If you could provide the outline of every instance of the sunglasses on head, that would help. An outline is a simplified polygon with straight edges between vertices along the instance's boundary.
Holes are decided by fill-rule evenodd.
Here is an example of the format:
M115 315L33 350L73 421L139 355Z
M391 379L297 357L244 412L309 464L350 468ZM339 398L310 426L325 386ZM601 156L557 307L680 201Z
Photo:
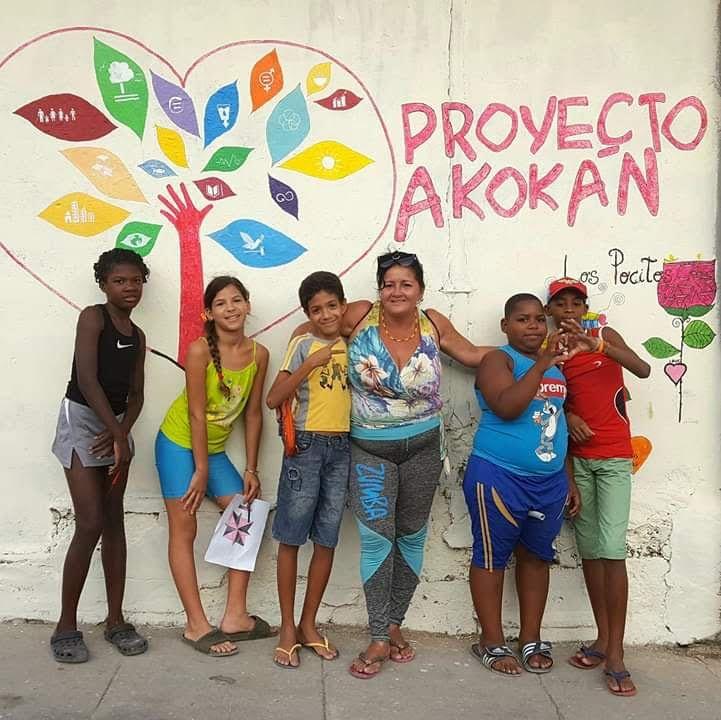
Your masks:
M384 270L394 265L399 265L403 267L408 267L419 263L417 256L413 253L397 252L390 253L387 253L378 257L377 260L378 269Z

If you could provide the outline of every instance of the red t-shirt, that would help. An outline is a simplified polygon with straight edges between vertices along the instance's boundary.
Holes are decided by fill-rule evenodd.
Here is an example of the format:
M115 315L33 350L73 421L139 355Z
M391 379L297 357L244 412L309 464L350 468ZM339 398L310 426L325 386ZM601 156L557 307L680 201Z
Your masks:
M632 458L633 454L630 439L630 426L626 410L626 393L621 365L604 354L594 353L579 353L563 364L563 372L567 381L568 395L566 403L566 411L577 415L583 419L594 433L590 439L580 444L569 438L569 455L589 459ZM601 331L593 329L588 333L593 336L602 336Z

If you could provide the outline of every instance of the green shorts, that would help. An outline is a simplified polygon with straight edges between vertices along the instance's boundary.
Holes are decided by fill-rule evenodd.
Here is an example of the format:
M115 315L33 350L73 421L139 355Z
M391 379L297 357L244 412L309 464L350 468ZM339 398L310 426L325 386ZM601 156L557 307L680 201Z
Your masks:
M626 538L630 508L632 460L627 458L589 459L574 457L573 462L575 480L581 496L582 508L574 523L577 546L582 559L617 559L621 560L626 558Z

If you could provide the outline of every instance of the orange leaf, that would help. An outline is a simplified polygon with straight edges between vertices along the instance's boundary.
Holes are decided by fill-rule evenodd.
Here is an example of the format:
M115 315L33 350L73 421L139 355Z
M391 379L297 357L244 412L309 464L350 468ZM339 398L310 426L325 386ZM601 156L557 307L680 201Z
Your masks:
M276 50L273 50L258 60L252 69L250 77L250 90L252 102L252 110L255 111L273 98L282 90L284 82L283 75Z

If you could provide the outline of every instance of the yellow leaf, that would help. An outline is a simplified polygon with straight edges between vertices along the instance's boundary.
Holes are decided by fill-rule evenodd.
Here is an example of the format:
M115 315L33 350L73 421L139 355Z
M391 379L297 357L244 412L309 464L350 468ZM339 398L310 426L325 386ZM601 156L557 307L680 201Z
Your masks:
M71 193L60 198L51 204L39 214L41 218L62 230L76 235L88 237L96 235L118 224L126 219L130 213L118 207L84 193Z
M331 62L324 62L316 65L309 70L306 80L306 87L308 95L321 91L329 84L331 77Z
M362 169L374 161L370 158L353 150L342 143L326 140L315 144L281 164L280 167L298 172L325 180L339 180Z
M156 130L159 147L168 159L174 164L181 167L188 168L185 145L183 140L179 133L168 128L156 126Z
M113 198L143 202L148 202L137 184L120 158L109 150L97 147L77 147L61 151L64 156L87 177L94 186L101 192Z

